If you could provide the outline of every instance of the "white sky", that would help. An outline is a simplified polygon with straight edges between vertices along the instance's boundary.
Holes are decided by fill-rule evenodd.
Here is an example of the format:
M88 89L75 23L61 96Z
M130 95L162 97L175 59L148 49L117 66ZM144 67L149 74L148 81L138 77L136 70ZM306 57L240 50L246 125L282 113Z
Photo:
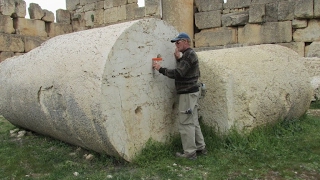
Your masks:
M27 16L25 17L29 18L28 8L30 3L35 3L41 6L42 9L46 9L54 13L55 14L57 9L66 9L66 0L25 0L26 4L27 12ZM138 0L138 5L140 6L144 6L144 0Z

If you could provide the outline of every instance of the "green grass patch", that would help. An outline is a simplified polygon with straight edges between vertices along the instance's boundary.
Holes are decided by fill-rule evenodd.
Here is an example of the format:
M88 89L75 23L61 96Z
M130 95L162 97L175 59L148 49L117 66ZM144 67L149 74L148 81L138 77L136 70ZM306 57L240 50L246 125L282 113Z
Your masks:
M17 128L0 116L0 179L124 179L195 179L276 179L320 179L320 117L306 116L298 120L284 121L277 124L260 127L247 134L240 134L233 130L227 135L219 136L209 127L202 125L202 129L207 145L208 155L204 156L199 155L197 160L187 160L174 157L175 152L181 151L180 137L173 137L165 144L160 143L150 140L143 151L131 164L115 158L76 147L48 137L33 133L21 138L11 137L10 130ZM84 159L84 154L94 154L94 159L90 161ZM77 172L78 176L73 175Z

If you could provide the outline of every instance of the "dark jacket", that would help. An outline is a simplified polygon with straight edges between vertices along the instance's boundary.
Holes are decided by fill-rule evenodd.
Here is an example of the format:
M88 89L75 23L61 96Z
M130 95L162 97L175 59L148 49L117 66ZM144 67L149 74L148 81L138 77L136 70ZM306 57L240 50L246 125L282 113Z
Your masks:
M178 94L182 94L198 92L199 91L198 80L198 79L200 75L199 64L197 55L193 49L189 48L183 52L183 56L179 59L177 61L177 65L176 69L159 68L159 72L162 74L172 79L175 79L175 84L176 90Z

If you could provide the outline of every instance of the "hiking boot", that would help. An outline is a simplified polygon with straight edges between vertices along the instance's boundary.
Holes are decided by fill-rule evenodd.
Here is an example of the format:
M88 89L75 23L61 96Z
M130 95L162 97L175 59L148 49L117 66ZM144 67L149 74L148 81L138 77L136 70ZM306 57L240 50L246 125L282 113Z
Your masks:
M197 158L196 152L190 153L183 153L177 152L176 155L176 157L184 158L192 160L198 159Z
M206 148L205 148L201 150L197 150L196 152L202 154L203 155L207 155L208 152Z

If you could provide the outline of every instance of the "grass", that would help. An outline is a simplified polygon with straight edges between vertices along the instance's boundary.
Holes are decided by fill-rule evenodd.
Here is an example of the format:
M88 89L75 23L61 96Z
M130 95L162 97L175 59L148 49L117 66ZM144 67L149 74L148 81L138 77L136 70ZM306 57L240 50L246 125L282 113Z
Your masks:
M145 179L164 179L168 180L183 179L199 180L204 179L235 179L239 180L252 179L320 179L320 117L306 116L298 120L286 121L270 126L260 127L247 134L242 135L232 130L229 135L219 136L210 128L202 125L205 138L209 152L207 156L200 156L194 161L175 158L174 153L181 150L180 137L173 137L166 145L150 141L147 144L141 155L137 157L133 163L128 163L121 160L76 147L48 137L33 133L21 138L11 137L9 131L17 128L0 116L0 179L99 179ZM84 158L84 154L93 154L94 158L89 161ZM79 175L75 176L76 171Z

